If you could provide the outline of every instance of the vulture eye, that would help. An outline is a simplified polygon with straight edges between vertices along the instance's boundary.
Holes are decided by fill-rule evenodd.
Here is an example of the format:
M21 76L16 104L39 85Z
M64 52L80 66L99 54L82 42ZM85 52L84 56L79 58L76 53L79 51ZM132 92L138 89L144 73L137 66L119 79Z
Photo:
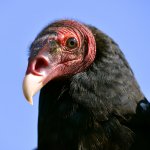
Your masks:
M73 48L77 47L77 40L73 37L72 37L68 39L66 43L66 45L67 47L72 49Z

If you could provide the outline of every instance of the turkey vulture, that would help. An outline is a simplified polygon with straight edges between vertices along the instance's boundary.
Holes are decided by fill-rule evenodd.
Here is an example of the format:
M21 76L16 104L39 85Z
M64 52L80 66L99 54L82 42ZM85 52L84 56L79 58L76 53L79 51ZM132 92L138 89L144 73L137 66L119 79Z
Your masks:
M23 83L23 90L26 98L32 105L32 96L41 89L39 103L38 132L38 150L139 150L150 150L150 105L149 103L141 91L139 86L129 65L119 47L114 40L95 27L72 20L58 20L45 27L38 35L30 47L29 61L25 77Z

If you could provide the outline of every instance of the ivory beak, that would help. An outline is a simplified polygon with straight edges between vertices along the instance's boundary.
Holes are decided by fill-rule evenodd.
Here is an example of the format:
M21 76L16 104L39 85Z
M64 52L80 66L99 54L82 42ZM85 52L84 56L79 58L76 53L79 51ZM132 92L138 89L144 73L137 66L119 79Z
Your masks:
M23 83L23 92L25 97L30 104L33 105L33 96L44 86L42 81L43 77L44 76L37 76L31 73L27 74L24 78Z

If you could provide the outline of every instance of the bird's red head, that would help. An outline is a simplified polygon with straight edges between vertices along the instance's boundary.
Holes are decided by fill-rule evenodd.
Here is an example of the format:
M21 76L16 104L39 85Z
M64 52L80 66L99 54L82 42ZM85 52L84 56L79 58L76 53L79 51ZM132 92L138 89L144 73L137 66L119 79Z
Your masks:
M31 104L32 102L32 96L39 90L47 83L52 80L56 78L64 76L73 75L77 73L85 70L94 60L96 53L96 45L94 37L91 31L84 25L75 21L69 20L60 20L62 21L57 21L51 24L42 31L31 45L30 52L28 67L26 73L23 84L24 95Z

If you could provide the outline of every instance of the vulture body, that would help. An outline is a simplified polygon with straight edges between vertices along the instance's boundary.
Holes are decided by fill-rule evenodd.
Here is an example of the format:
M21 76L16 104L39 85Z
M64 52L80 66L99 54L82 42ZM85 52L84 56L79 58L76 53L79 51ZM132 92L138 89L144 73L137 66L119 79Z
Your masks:
M38 150L136 150L140 149L145 150L150 150L150 132L149 128L150 122L150 104L144 96L140 89L138 84L130 67L119 47L111 38L95 27L87 25L71 20L61 20L53 23L44 28L32 44L30 50L29 63L23 85L25 96L31 104L32 102L32 96L41 88L39 103L38 134Z

